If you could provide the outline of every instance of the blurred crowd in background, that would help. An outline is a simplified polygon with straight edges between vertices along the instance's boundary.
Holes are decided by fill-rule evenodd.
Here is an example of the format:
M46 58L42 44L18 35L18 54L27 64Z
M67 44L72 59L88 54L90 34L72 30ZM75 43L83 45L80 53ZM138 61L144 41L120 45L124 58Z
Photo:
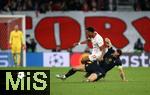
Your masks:
M0 0L0 11L33 11L37 10L42 13L46 13L48 11L86 11L120 11L124 10L131 11L149 11L150 9L150 0Z

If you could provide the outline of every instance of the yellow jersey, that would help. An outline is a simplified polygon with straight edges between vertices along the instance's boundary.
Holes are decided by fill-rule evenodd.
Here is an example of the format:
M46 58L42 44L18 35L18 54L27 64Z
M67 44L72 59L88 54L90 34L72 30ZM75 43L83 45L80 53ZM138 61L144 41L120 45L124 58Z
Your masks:
M19 30L15 31L17 30L13 30L12 32L11 30L10 37L9 44L10 42L11 46L14 46L21 47L22 44L24 44L23 32Z

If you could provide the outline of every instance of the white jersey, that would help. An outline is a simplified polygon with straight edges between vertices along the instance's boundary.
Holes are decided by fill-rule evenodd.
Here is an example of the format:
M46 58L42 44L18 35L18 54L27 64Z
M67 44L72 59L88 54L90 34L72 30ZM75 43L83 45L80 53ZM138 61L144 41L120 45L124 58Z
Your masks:
M89 58L91 61L95 60L100 57L102 53L100 49L100 47L104 45L104 42L102 37L97 33L96 32L96 36L93 38L91 38L92 46L93 46L92 53L89 57Z

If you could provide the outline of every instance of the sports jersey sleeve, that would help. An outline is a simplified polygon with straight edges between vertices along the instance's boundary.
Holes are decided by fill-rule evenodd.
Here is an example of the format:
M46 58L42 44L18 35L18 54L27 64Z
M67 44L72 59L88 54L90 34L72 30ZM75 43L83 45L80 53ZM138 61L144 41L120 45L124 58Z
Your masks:
M23 32L21 30L21 36L20 34L21 38L22 44L25 44L24 35L23 37Z
M105 53L104 57L110 56L114 51L114 50L111 46L111 49L110 47L106 53Z

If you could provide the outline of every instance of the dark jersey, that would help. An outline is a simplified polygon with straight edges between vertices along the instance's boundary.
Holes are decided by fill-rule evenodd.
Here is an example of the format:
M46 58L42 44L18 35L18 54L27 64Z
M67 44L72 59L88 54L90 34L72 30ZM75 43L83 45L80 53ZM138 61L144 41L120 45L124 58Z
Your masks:
M108 49L108 50L104 56L104 60L101 62L99 62L100 65L99 66L104 69L105 72L107 72L113 68L115 66L121 66L122 64L120 58L116 58L112 56L112 52L113 53L116 51L112 48Z
M113 54L115 50L112 48L108 49L109 50L105 53L104 57L104 60L102 62L96 61L95 61L91 64L85 64L85 66L86 72L91 73L95 73L99 72L105 75L105 74L115 66L121 66L122 64L120 58L116 58L112 56L112 52Z

